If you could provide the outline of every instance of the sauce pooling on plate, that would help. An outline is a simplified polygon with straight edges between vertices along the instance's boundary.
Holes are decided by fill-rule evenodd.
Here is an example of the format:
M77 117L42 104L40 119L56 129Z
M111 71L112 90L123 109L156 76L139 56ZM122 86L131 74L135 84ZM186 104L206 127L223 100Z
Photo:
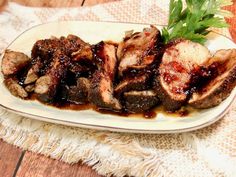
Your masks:
M61 110L70 110L74 111L91 110L95 111L102 114L106 114L123 117L134 118L140 118L151 119L155 119L157 115L161 113L162 114L170 116L174 118L179 118L188 116L192 113L196 111L195 109L189 107L185 107L178 111L174 112L169 112L165 111L163 106L160 106L153 109L147 111L143 113L130 113L124 110L125 111L120 112L116 112L109 110L99 109L95 106L89 103L83 104L66 103L62 101L57 101L56 103L48 104L47 105L47 106L51 106ZM37 101L36 96L37 95L33 94L26 100L31 101Z

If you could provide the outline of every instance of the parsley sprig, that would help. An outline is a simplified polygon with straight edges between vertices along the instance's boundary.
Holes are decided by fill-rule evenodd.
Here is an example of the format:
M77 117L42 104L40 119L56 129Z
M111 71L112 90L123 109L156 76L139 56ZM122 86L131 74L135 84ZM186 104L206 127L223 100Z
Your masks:
M162 29L162 37L165 43L173 39L178 38L184 38L196 42L203 44L206 40L206 36L209 32L209 28L212 27L219 28L228 27L228 24L225 22L224 17L228 17L232 14L228 11L220 9L224 6L230 5L232 4L231 0L185 0L187 8L183 9L183 4L182 0L170 0L169 11L169 17L168 26Z

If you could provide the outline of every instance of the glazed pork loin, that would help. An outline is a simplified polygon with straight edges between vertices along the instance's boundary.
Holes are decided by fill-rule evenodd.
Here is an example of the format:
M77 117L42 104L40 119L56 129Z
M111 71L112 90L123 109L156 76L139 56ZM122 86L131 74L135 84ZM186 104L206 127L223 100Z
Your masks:
M91 82L89 93L89 101L100 108L104 109L113 110L119 110L123 109L119 101L113 95L114 91L113 84L115 78L117 62L116 54L116 50L114 45L109 44L102 41L103 42L101 42L94 46L94 53L95 61L97 64L98 69L93 75Z
M56 50L58 51L54 53L52 61L45 74L37 79L36 83L35 84L35 88L34 90L37 95L38 99L42 101L43 102L51 102L53 101L61 82L61 80L65 78L67 69L69 65L70 60L69 57L59 50Z
M151 80L155 70L160 62L160 57L162 53L160 49L161 40L159 31L156 27L152 26L150 28L146 28L141 32L135 32L131 31L127 32L125 37L122 42L119 43L117 50L117 55L119 64L118 67L118 72L119 82L114 91L116 95L124 105L124 109L129 112L143 112L152 108L157 104L159 99L157 97L151 90L152 84Z
M78 37L73 35L69 35L65 37L38 40L34 45L31 52L31 58L20 52L6 50L2 60L2 72L4 76L4 83L11 93L15 96L23 98L28 98L32 94L36 95L37 99L45 103L54 103L58 101L64 101L65 103L82 104L90 103L94 105L99 109L104 109L119 112L123 111L133 113L147 112L162 103L165 109L170 112L178 110L184 105L188 104L196 108L209 108L217 105L227 98L236 85L236 49L219 50L212 56L207 48L200 44L183 39L177 39L170 42L165 46L162 42L160 32L156 27L152 26L139 32L128 31L121 42L116 45L111 42L100 42L94 45L90 45Z
M193 94L191 98L188 103L192 106L196 108L209 108L217 105L222 102L225 98L227 98L236 85L236 49L229 49L227 50L219 50L215 53L213 57L209 59L206 64L209 72L211 73L210 77L208 81L203 83L199 89L195 92Z
M129 72L137 72L141 70L142 71L146 69L156 62L157 62L158 56L160 55L160 51L158 49L158 45L160 42L160 32L156 27L152 26L150 28L146 28L141 32L137 32L133 33L132 31L127 33L125 37L122 42L119 43L117 50L117 55L119 63L118 70L119 76L121 77L125 75L129 74Z
M7 50L5 52L2 63L2 72L5 78L6 78L4 83L13 95L18 96L24 98L28 97L29 93L33 92L37 94L38 99L44 102L49 103L53 102L63 82L65 82L68 71L69 71L75 75L87 75L95 70L92 64L93 56L92 50L90 45L82 40L78 37L73 35L69 35L66 37L54 38L48 39L38 40L34 45L31 52L31 58L20 52L18 52ZM77 87L80 88L84 85L82 81L80 86L77 84L80 83L75 81L79 78L74 77L75 86L71 88ZM80 98L77 93L74 98ZM69 80L73 80L70 77ZM83 99L81 102L85 101ZM81 100L76 100L79 102Z
M26 55L20 52L10 51L12 50L6 50L2 59L2 72L5 78L4 83L11 93L12 94L15 96L23 98L26 98L28 95L24 88L20 83L21 83L21 80L18 78L21 77L24 72L23 70L29 66L30 62L30 58Z
M159 68L159 73L154 80L154 86L157 93L165 108L169 111L173 111L177 110L187 101L189 93L192 83L191 83L193 75L195 70L205 63L211 56L209 50L205 47L197 43L192 42L188 40L180 39L169 43L162 57L162 61Z
M44 69L41 70L45 71L40 73L42 76L37 79L35 85L35 92L38 96L38 99L44 102L53 102L61 83L66 78L67 72L71 66L71 57L74 52L79 53L78 51L86 46L88 49L88 44L82 41L79 37L72 35L68 35L66 39L64 36L59 39L52 39L50 43L41 47L37 47L40 40L36 43L32 51L32 58L36 57L42 59L42 54L46 53L47 55L43 59L47 58L47 61L43 60L44 64L43 65ZM77 61L81 58L86 58L86 54L88 54L88 60L91 60L91 56L89 52L88 52L83 55L76 56ZM48 53L43 51L48 51L53 50ZM51 45L54 47L48 49ZM45 49L42 51L39 50Z
M4 76L8 76L17 74L18 73L24 68L26 68L29 64L30 62L30 58L26 55L20 52L10 51L12 50L6 50L3 57L2 62L2 72Z

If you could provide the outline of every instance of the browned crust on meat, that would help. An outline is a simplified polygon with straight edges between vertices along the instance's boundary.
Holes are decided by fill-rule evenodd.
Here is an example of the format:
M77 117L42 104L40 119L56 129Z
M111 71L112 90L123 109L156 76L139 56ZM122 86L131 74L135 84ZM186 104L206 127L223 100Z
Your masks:
M149 85L148 86L149 76L147 74L143 74L143 75L136 76L135 78L129 78L122 81L118 84L114 91L115 95L119 97L122 93L127 92L133 90L143 90L148 89Z
M171 97L171 96L162 85L160 80L160 76L157 76L155 80L154 78L154 88L157 94L157 95L162 102L162 103L164 107L167 111L175 111L181 108L181 106L185 103L185 99L183 100L177 100Z
M149 27L151 28L146 28L141 32L136 32L132 34L132 32L129 32L125 37L123 41L119 43L117 50L117 56L120 63L119 64L118 68L119 72L118 72L120 76L126 75L130 70L142 70L151 66L157 63L158 57L162 52L157 49L157 44L159 43L160 39L160 31L154 26Z
M145 90L143 91L135 91L125 92L124 94L124 98L126 111L133 113L137 113L142 112L149 110L154 107L160 102L157 96L154 91L150 90Z
M43 64L41 60L38 58L37 58L35 62L28 71L25 79L24 84L29 84L34 82L39 78L39 74L40 70L41 69Z
M67 101L77 104L83 104L88 102L88 94L90 87L90 81L86 78L80 78L77 80L77 84L76 86L72 86L68 87L67 96Z
M2 64L1 69L4 76L7 76L16 74L22 70L24 68L29 65L31 59L26 55L24 53L12 51L7 49L4 54L3 58L2 59Z
M59 50L54 54L54 55L52 63L51 63L49 68L44 76L42 76L36 81L35 88L35 93L37 93L38 99L43 102L52 102L57 92L57 89L59 85L64 78L66 74L70 59L63 53Z
M28 94L22 86L18 84L18 80L15 78L8 78L4 80L4 83L9 90L11 94L17 97L24 98L28 97Z
M192 100L190 99L189 103L192 107L200 109L210 108L218 105L229 96L231 92L234 88L236 85L236 65L229 73L227 77L221 82L213 92L206 96L201 99L196 100ZM195 93L193 94L197 94L199 93ZM199 94L201 94L200 92Z
M112 87L112 83L109 77L98 71L96 71L93 76L93 78L91 82L90 90L88 96L89 101L95 105L97 105L99 108L111 110L116 111L114 110L119 110L122 108L118 100L111 95L110 95L107 97L104 96L104 94L108 93L112 94L113 93ZM109 100L107 100L105 101L104 97Z
M115 47L113 45L105 43L102 41L93 47L94 56L98 69L93 75L91 82L91 85L89 93L89 101L99 107L99 108L113 110L119 110L122 108L119 102L114 96L113 82L115 77L116 71L117 60L115 52L116 52Z

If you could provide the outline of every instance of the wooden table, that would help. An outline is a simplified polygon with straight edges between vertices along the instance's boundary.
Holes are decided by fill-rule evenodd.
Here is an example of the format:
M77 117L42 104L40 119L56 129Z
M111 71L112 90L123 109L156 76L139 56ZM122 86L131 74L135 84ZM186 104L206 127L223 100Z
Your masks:
M90 167L79 163L72 165L67 164L60 161L51 159L42 155L38 155L38 154L22 150L12 145L10 145L0 140L0 177L33 177L31 176L38 177L85 177L83 176L90 177L96 177L100 176ZM111 1L115 1L113 0L61 0L56 1L54 0L11 0L21 4L29 6L40 6L57 7L86 6ZM231 24L230 31L236 43L236 16L227 20ZM236 14L236 0L234 0L234 5L226 8L229 9ZM1 0L0 1L1 6Z

